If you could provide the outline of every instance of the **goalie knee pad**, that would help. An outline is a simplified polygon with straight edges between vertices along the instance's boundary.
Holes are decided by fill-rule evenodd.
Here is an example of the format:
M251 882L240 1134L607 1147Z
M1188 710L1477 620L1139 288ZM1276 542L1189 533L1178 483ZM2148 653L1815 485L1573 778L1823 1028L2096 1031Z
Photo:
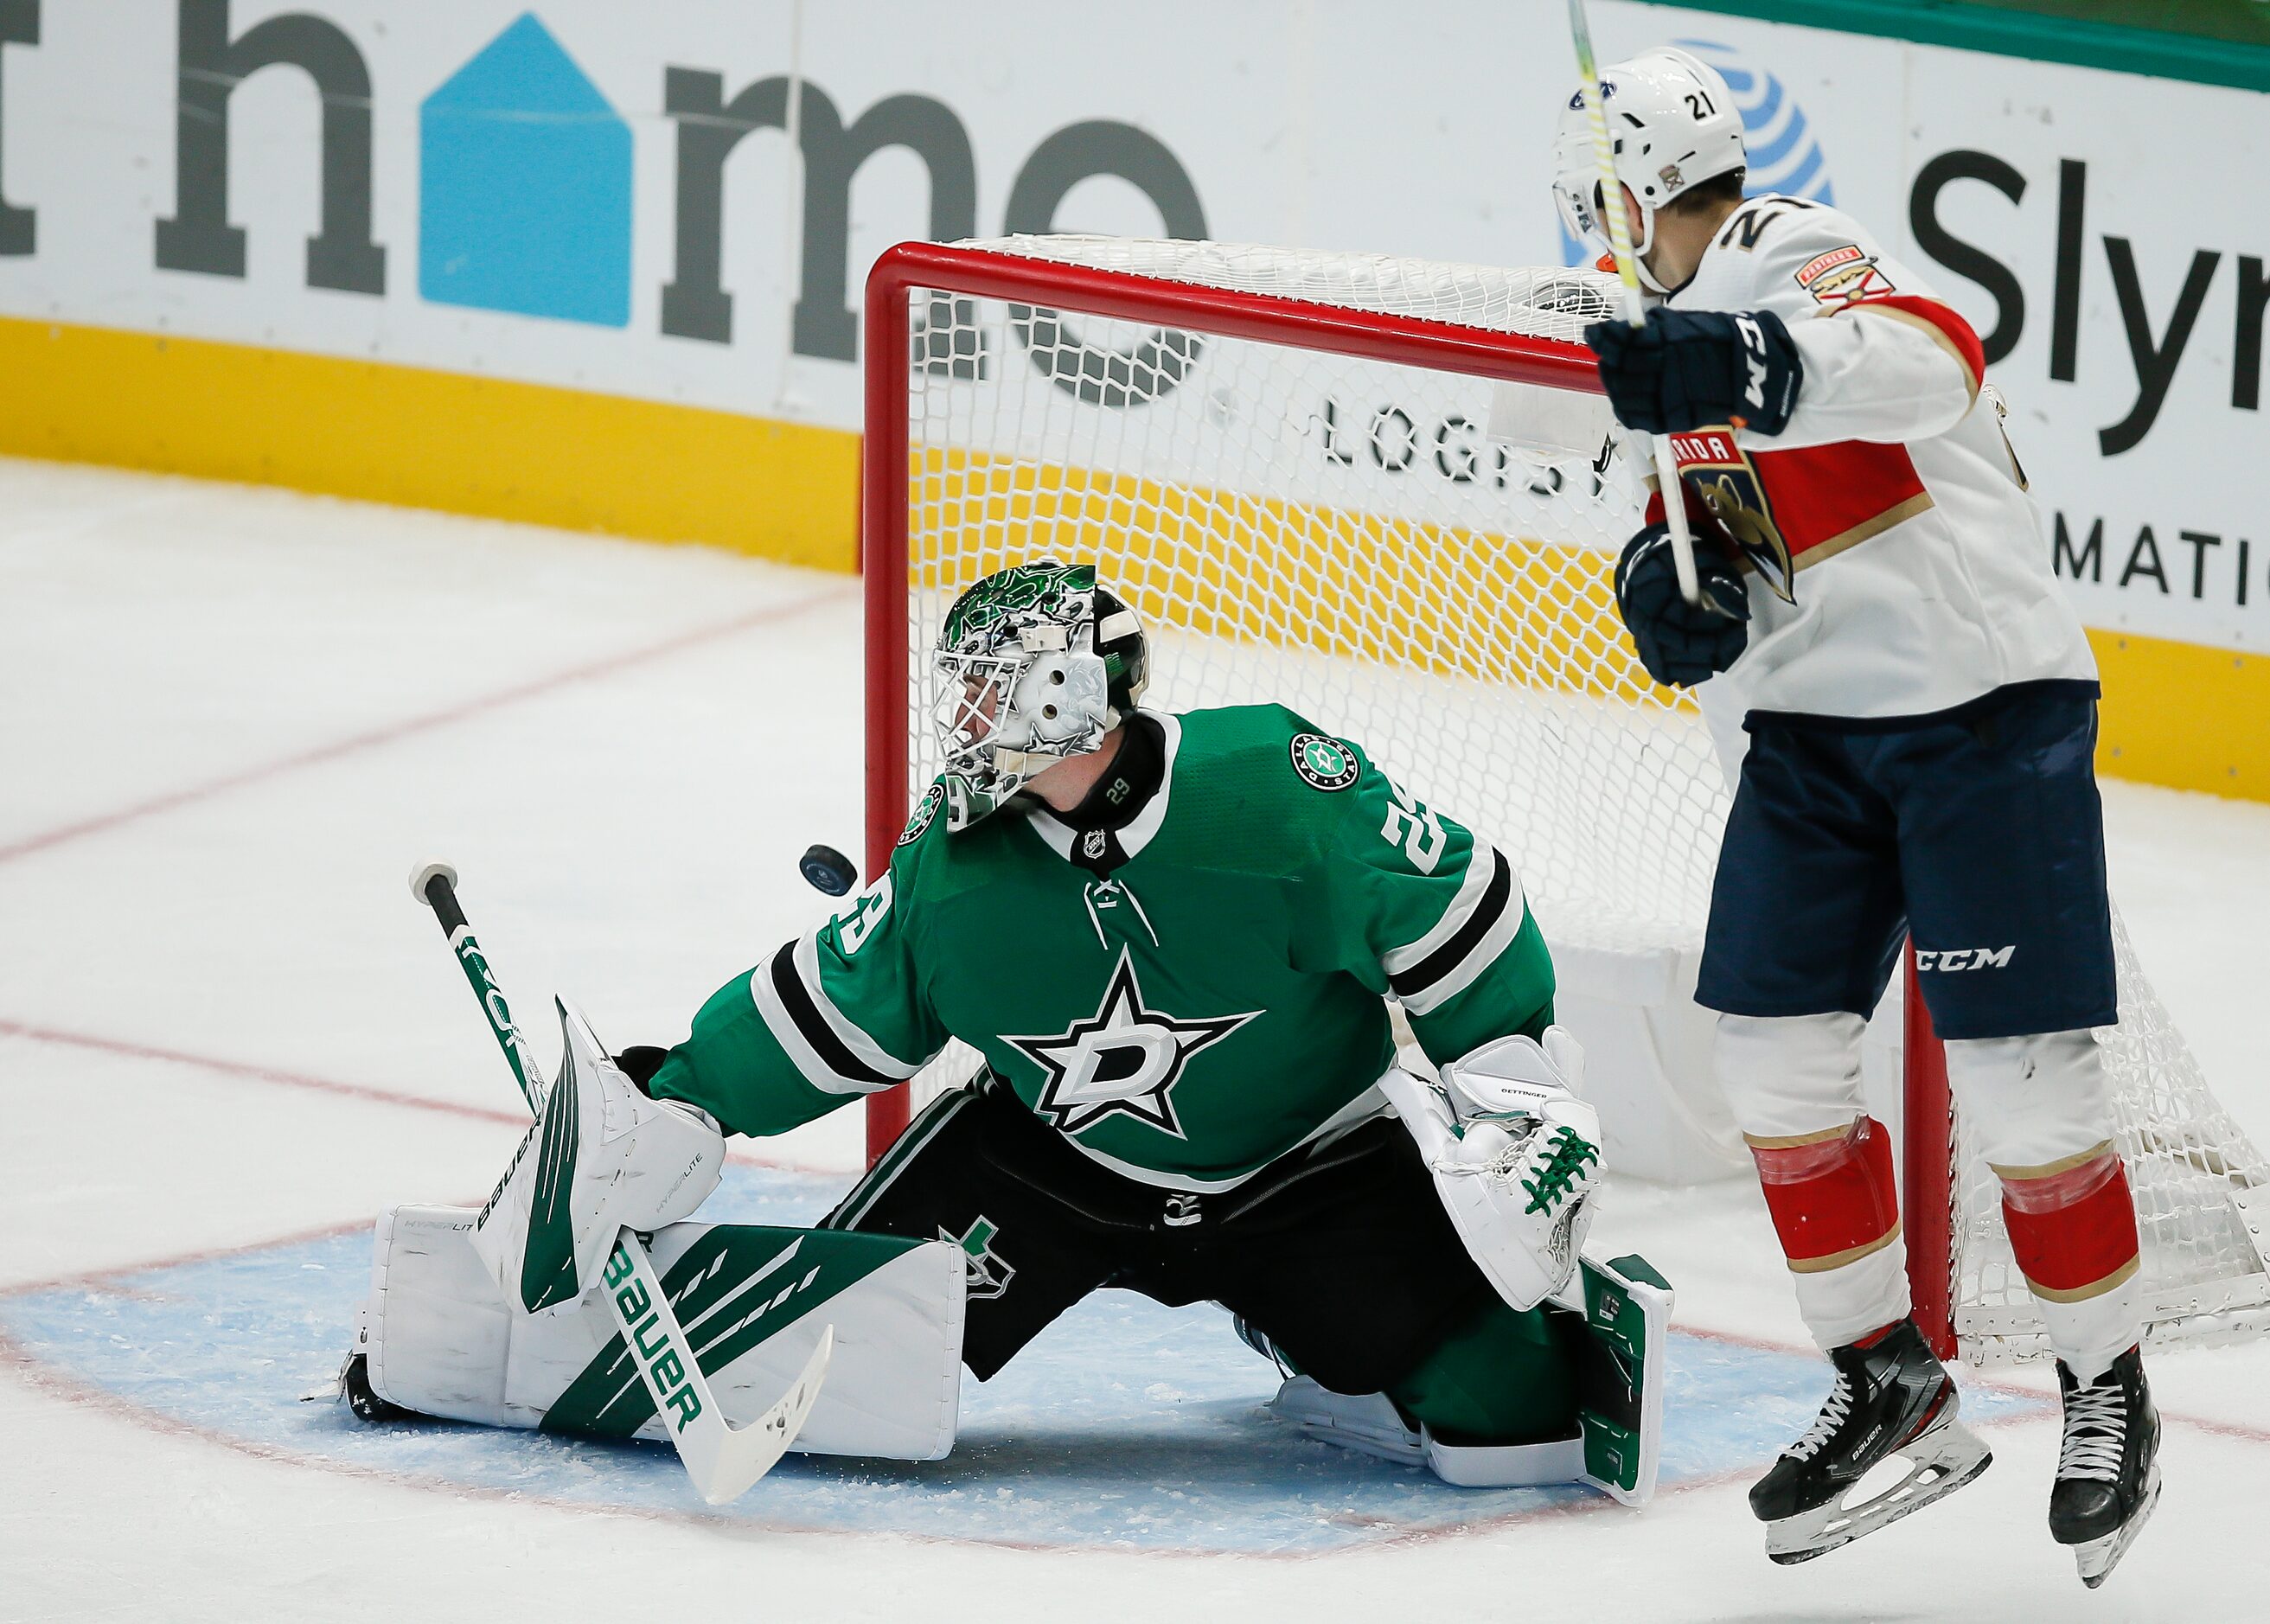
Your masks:
M2109 1087L2094 1033L2081 1030L2005 1039L1951 1041L1947 1044L1949 1079L1970 1128L2002 1185L2002 1212L2014 1254L2042 1313L2052 1348L2083 1382L2099 1375L2141 1334L2134 1279L2140 1261L2134 1206L2124 1165L2112 1139Z
M958 1246L882 1235L691 1222L669 1225L654 1234L650 1257L729 1422L740 1427L760 1416L799 1372L827 1326L835 1331L829 1376L792 1447L796 1451L917 1460L944 1457L955 1440L966 1272ZM388 1210L376 1224L371 1290L357 1336L370 1390L387 1404L426 1416L598 1438L669 1438L605 1300L587 1295L553 1313L529 1316L501 1292L471 1242L475 1214L468 1209L404 1206Z
M574 1300L595 1285L619 1230L652 1231L689 1216L716 1185L723 1160L723 1137L715 1122L692 1107L649 1099L634 1086L599 1044L581 1015L563 1003L559 1006L565 1043L560 1073L508 1171L476 1220L472 1243L506 1296L530 1314Z

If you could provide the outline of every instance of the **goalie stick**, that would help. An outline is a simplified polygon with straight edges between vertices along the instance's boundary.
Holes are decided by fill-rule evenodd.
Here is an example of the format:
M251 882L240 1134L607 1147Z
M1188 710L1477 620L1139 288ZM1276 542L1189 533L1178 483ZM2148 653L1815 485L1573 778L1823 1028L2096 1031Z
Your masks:
M1600 176L1600 214L1609 234L1611 251L1621 285L1624 318L1635 330L1645 326L1645 313L1621 180L1614 169L1614 145L1606 118L1604 98L1583 0L1569 0L1569 24ZM1703 605L1679 469L1668 434L1651 436L1657 484L1665 503L1665 515L1680 592L1688 605Z
M779 1401L745 1427L729 1426L641 1240L627 1228L616 1235L603 1272L604 1291L622 1337L697 1492L712 1506L735 1500L773 1467L796 1438L816 1399L834 1349L833 1326L826 1328L806 1365ZM533 1114L540 1118L548 1092L539 1066L517 1026L455 894L456 871L445 864L427 864L412 874L412 891L437 917ZM672 1365L680 1375L674 1382L664 1375Z

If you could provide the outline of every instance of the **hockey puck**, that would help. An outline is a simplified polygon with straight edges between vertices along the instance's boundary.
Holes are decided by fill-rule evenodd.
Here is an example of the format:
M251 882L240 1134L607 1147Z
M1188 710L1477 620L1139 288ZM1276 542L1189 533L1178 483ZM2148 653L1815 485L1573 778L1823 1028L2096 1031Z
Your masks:
M831 896L842 896L849 893L858 883L858 872L855 864L842 853L825 844L814 844L809 848L799 861L799 869L805 879L818 890Z

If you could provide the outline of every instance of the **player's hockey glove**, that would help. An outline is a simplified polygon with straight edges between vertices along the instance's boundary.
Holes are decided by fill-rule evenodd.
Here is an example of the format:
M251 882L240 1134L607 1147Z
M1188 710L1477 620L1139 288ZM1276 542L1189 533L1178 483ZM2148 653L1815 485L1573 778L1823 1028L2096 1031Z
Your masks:
M1636 533L1620 557L1613 580L1617 605L1646 671L1656 681L1671 686L1693 686L1731 667L1747 647L1750 606L1739 570L1722 552L1706 544L1695 546L1695 561L1702 604L1690 605L1680 592L1667 524L1658 521Z
M1566 1029L1550 1026L1542 1042L1520 1034L1495 1040L1443 1068L1441 1084L1433 1086L1398 1067L1391 1070L1378 1084L1421 1149L1446 1212L1473 1259L1510 1305L1524 1310L1568 1286L1589 1227L1600 1175L1598 1113L1573 1092L1582 1082L1583 1050Z
M1782 432L1793 411L1804 377L1801 356L1782 318L1769 311L1691 312L1659 308L1650 313L1642 329L1617 321L1596 322L1584 330L1615 414L1626 426L1651 434L1732 423L1769 436Z

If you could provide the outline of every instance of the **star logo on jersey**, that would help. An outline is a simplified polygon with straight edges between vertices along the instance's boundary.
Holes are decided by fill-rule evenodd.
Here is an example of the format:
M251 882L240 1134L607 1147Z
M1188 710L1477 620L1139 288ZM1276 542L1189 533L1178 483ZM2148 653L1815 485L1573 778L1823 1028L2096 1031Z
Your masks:
M1128 951L1124 947L1100 1006L1094 1017L1074 1020L1065 1033L1050 1036L1005 1037L1043 1070L1048 1077L1035 1110L1065 1134L1076 1134L1115 1116L1126 1116L1180 1138L1183 1136L1170 1096L1192 1056L1225 1038L1262 1012L1206 1019L1181 1019L1147 1005Z
M1337 740L1313 733L1302 733L1290 741L1289 751L1292 765L1299 776L1315 789L1328 792L1346 789L1356 782L1361 770L1353 751Z

